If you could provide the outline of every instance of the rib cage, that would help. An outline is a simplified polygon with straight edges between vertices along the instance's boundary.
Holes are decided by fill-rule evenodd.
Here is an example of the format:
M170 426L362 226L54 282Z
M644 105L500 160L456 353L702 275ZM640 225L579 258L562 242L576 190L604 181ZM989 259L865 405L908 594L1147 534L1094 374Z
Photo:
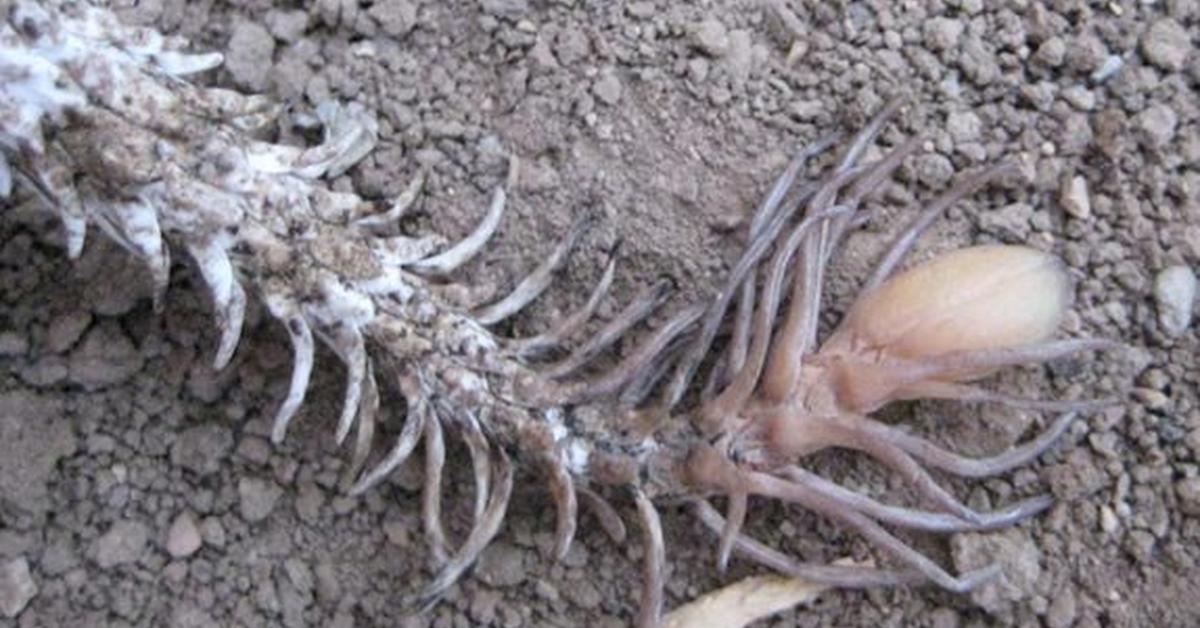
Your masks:
M321 179L349 169L373 148L377 129L369 111L328 103L317 110L325 132L322 144L306 149L273 145L250 139L276 121L279 108L262 98L191 86L179 78L217 66L220 56L182 54L183 43L120 24L104 10L74 5L18 3L0 33L0 73L13 77L0 91L0 197L11 196L10 178L25 184L61 219L68 256L79 256L89 224L95 224L151 270L159 303L166 290L172 251L188 253L209 291L220 339L213 356L217 369L228 363L238 344L248 293L260 299L287 330L295 353L292 379L275 419L272 440L282 441L308 387L317 339L346 365L345 398L332 435L339 445L354 435L347 489L354 495L370 489L422 446L426 470L422 521L440 571L417 604L431 606L469 567L502 526L516 471L531 467L546 477L559 512L554 555L565 556L576 528L579 494L611 520L608 505L587 485L617 486L636 506L647 544L646 584L639 624L653 625L661 612L662 535L652 500L693 499L702 523L719 531L721 565L732 550L774 569L842 586L877 586L930 580L953 590L967 590L995 575L995 568L954 577L906 547L875 522L940 531L994 529L1045 510L1050 499L1040 496L996 513L973 513L939 488L915 460L961 475L999 473L1040 455L1071 422L1069 413L1029 445L1001 459L969 461L869 423L854 429L896 446L869 452L903 467L947 512L932 513L877 504L793 467L766 468L751 456L745 470L709 443L728 444L734 433L729 423L763 387L774 333L793 339L801 354L815 349L821 278L840 238L866 218L859 205L918 144L906 143L878 162L860 166L857 161L901 103L895 101L846 145L829 176L809 185L795 183L807 161L838 144L832 136L801 150L757 211L746 252L713 302L683 308L658 329L648 332L622 364L598 376L580 374L600 354L663 304L670 282L656 283L592 338L568 344L602 299L613 274L611 263L585 307L533 340L499 338L486 327L519 311L550 285L555 271L587 230L582 220L512 294L471 313L443 303L429 279L448 277L482 251L502 221L508 193L498 187L477 228L461 242L435 251L429 241L376 235L378 228L402 217L420 188L419 180L390 208L377 208L354 195L328 191ZM900 572L799 564L739 534L748 492L795 501L859 530L906 565ZM476 487L473 527L459 547L449 547L439 519L444 438L461 438L470 450ZM945 207L988 181L989 173L961 182L919 216L868 283L883 281L918 235ZM398 439L375 452L373 438L381 385L397 387L409 403ZM691 475L697 460L754 481L740 490L694 482ZM724 522L702 498L709 489L730 495L732 517ZM554 346L576 350L555 364L533 359L537 352ZM709 398L689 407L700 375L712 381ZM605 421L578 420L579 405L596 405ZM1084 343L1045 349L1058 354L1105 347ZM634 429L622 434L616 424L633 405ZM778 323L776 314L785 303L795 314ZM729 326L731 339L723 346L715 341ZM1069 411L1082 407L1069 403L1053 408Z

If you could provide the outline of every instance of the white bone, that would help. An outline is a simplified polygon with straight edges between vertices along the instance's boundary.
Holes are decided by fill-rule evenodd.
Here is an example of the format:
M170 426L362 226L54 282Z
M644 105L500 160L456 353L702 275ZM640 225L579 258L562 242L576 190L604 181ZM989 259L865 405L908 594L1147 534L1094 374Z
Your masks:
M243 325L246 300L245 292L235 278L233 269L224 246L216 240L208 240L201 244L188 244L188 250L197 263L203 279L210 290L216 315L218 330L222 333L214 363L214 369L221 370L227 365L237 347Z
M440 254L422 260L411 265L411 269L417 272L433 274L446 274L466 263L479 252L495 232L499 225L505 209L506 195L503 189L498 187L495 191L487 214L483 220L471 234L457 244Z
M276 414L272 431L272 442L277 445L282 443L291 421L304 399L308 387L314 360L314 342L310 326L294 304L284 297L268 294L265 298L266 305L273 316L283 322L293 345L293 369L288 393Z

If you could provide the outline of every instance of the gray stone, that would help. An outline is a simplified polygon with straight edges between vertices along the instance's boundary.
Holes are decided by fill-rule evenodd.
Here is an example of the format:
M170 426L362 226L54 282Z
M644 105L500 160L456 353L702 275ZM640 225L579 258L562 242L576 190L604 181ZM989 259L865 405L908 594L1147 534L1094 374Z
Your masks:
M261 92L267 87L268 79L273 62L275 43L274 39L264 27L252 21L239 20L234 27L228 46L224 67L229 71L234 81L240 86L254 92Z
M165 545L168 553L174 558L185 558L192 555L202 547L202 538L194 517L190 513L184 512L177 516L169 529Z
M1197 291L1197 278L1191 269L1185 266L1177 265L1165 269L1159 273L1155 280L1154 290L1160 326L1167 335L1177 337L1185 333L1192 321L1193 309Z
M214 424L205 424L188 428L180 433L171 450L170 457L173 464L202 476L217 472L233 445L233 436L227 428Z
M137 348L116 321L109 320L96 325L70 355L68 367L68 377L70 381L89 390L96 390L122 384L142 369L144 360Z
M497 587L508 587L518 585L526 579L526 571L524 563L524 551L510 544L503 542L497 542L490 545L482 554L479 562L478 573L481 581L490 586Z
M283 492L275 483L258 478L244 478L239 481L238 490L240 511L243 518L250 522L258 522L270 515Z
M173 628L217 628L221 625L208 613L202 609L190 603L185 602L175 607L172 611L169 624Z
M1178 123L1178 117L1174 110L1163 104L1152 104L1135 117L1135 123L1141 139L1146 146L1156 149L1163 148L1173 140L1176 134Z
M150 537L150 529L144 524L135 520L122 520L113 524L106 533L93 542L90 555L103 570L137 561L145 550Z
M689 32L689 43L694 47L707 55L714 57L721 57L728 53L730 44L728 31L724 24L715 18L709 18L692 27Z
M1186 514L1194 516L1200 516L1200 478L1194 477L1179 480L1175 485L1175 492L1179 505L1180 511Z
M1073 590L1070 586L1066 586L1051 600L1046 615L1046 622L1047 628L1070 628L1075 622L1077 611L1076 598Z
M1189 33L1174 19L1166 18L1156 22L1147 29L1141 41L1141 50L1144 57L1152 64L1166 71L1177 72L1184 69L1192 49Z
M1066 45L1062 38L1058 37L1051 37L1042 43L1035 52L1033 56L1034 62L1047 67L1058 67L1063 64L1066 54Z
M38 593L38 588L31 575L27 561L23 556L0 563L0 611L8 618L16 618Z
M368 12L379 24L384 33L393 37L399 37L407 34L413 30L417 23L417 6L408 0L383 0L374 4Z
M1040 558L1041 553L1028 530L1015 528L997 533L972 533L956 535L951 542L951 551L956 570L961 574L995 564L1001 565L1001 576L973 590L970 595L972 601L989 613L1002 612L1014 602L1027 599L1037 593L1036 586L1041 574Z
M265 21L270 33L279 40L289 43L293 43L301 39L307 29L309 21L309 15L306 11L298 10L271 10L266 14Z
M11 357L24 355L28 352L29 346L27 338L22 334L12 331L0 332L0 357Z
M46 342L46 347L50 352L59 353L67 351L75 344L91 324L93 319L91 314L85 310L73 310L52 320L47 329Z
M482 9L487 13L496 16L511 19L516 19L522 17L530 11L529 3L525 0L481 0L480 4Z
M59 460L74 453L76 449L76 441L68 421L59 402L23 390L0 394L0 501L39 516L49 507L46 485Z
M593 86L593 92L597 97L601 101L608 105L616 105L620 100L622 93L622 84L614 72L610 71L603 73Z
M956 143L964 143L978 141L981 136L982 123L977 114L970 111L954 112L948 116L946 126L947 131Z
M927 48L936 52L951 50L957 48L964 29L962 21L942 17L938 17L926 21L924 25L924 41Z

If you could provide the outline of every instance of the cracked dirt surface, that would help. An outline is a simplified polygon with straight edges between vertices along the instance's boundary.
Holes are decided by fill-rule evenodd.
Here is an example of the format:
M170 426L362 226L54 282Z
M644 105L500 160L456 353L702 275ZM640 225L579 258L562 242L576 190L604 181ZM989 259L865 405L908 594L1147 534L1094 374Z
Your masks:
M458 237L471 229L512 153L523 164L499 238L465 275L486 290L509 287L583 211L604 217L550 293L511 325L516 334L536 330L586 297L610 245L623 242L618 278L602 317L662 273L674 277L681 289L668 311L711 293L740 251L754 206L795 149L827 131L856 128L894 94L909 94L909 104L880 139L883 147L920 133L925 144L872 202L877 218L847 240L830 277L827 325L833 322L899 226L959 172L1010 159L1020 173L956 206L922 241L916 258L972 243L1021 241L1063 256L1078 286L1064 334L1119 338L1130 350L1015 371L993 379L997 388L1045 397L1123 394L1124 404L1078 421L1061 444L1035 464L998 479L950 484L974 508L993 508L1048 489L1062 500L1047 515L997 534L907 538L945 564L961 569L1001 559L1006 580L968 597L922 588L825 594L818 603L763 622L780 626L1190 626L1200 622L1200 412L1196 329L1175 325L1193 306L1168 279L1200 264L1199 4L1194 0L1131 2L938 0L898 2L696 2L325 0L314 2L116 1L123 18L191 38L197 49L226 52L226 68L203 80L285 98L300 112L328 98L361 102L379 112L382 139L375 153L333 185L373 198L394 197L422 169L429 177L408 230ZM585 514L575 549L558 565L547 560L554 521L539 482L520 482L508 522L477 568L429 616L405 618L406 604L430 576L419 524L419 459L365 498L348 500L336 488L344 457L329 442L341 397L342 370L327 353L289 442L271 448L268 421L286 385L290 356L283 332L253 308L235 362L219 374L207 368L214 341L206 304L189 267L177 265L165 312L153 313L143 269L101 237L92 238L81 261L66 262L53 224L37 212L8 207L0 221L0 610L19 626L475 626L626 626L636 607L641 551L637 543L616 547ZM885 414L970 455L999 451L1045 423L1045 417L1011 410L922 403L896 406ZM877 556L861 539L807 513L761 500L752 506L750 531L774 546L810 560ZM682 508L666 506L669 607L755 570L739 561L724 579L712 568L715 543ZM811 467L851 488L889 500L912 499L904 486L858 456L817 456ZM460 535L469 520L470 482L458 472L447 484L450 528Z

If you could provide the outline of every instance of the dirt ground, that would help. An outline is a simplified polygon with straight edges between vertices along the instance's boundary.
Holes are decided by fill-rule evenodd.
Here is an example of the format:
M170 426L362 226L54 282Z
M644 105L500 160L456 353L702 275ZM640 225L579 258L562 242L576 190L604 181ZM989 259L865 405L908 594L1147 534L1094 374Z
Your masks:
M515 322L513 332L532 331L584 299L612 242L622 239L622 265L604 316L653 278L668 273L682 287L673 306L711 294L739 252L753 208L794 150L826 131L855 128L894 94L909 94L909 104L880 139L884 147L919 133L926 143L874 201L878 218L848 240L830 279L830 324L901 224L958 173L1003 160L1017 162L1021 173L958 205L921 242L918 257L976 242L1023 242L1062 255L1078 285L1064 334L1119 338L1130 349L1007 373L990 383L1000 389L1048 398L1122 395L1122 406L1085 417L1038 463L999 479L950 483L971 506L988 510L1049 489L1062 500L1048 513L1002 534L909 538L930 555L959 570L997 559L1006 565L1004 581L967 596L929 588L827 593L818 602L764 622L771 626L1195 626L1200 620L1200 421L1198 333L1162 319L1180 293L1159 277L1168 267L1200 265L1199 3L1195 0L1124 1L924 0L847 2L514 0L320 0L316 2L116 0L123 16L227 53L227 66L207 81L285 98L300 110L331 98L365 103L380 113L381 146L337 185L377 199L396 196L421 168L430 174L410 229L461 237L477 222L511 152L521 158L521 175L498 240L467 274L479 285L503 289L533 265L577 215L595 211L605 218L548 296ZM144 271L101 237L92 237L80 262L67 262L52 224L35 215L5 211L0 225L0 610L21 612L3 626L621 626L635 611L642 550L635 541L618 548L585 515L576 547L561 565L547 561L554 518L538 482L521 481L507 524L480 564L429 616L405 618L406 604L430 577L420 530L418 466L360 500L342 497L335 482L346 458L330 442L344 376L327 353L294 432L278 450L265 437L291 368L287 337L255 310L234 363L220 374L208 368L215 341L206 304L189 267L178 265L164 313L152 312ZM1000 451L1044 425L1047 417L1010 410L923 403L891 408L886 414L971 455ZM811 560L877 556L864 541L802 511L763 501L753 503L750 530L777 548ZM668 608L755 571L739 561L724 579L713 568L714 541L681 507L664 509L669 565ZM812 459L811 466L846 486L892 501L910 497L902 484L859 457L837 453ZM470 483L461 472L448 486L455 532L469 519Z

